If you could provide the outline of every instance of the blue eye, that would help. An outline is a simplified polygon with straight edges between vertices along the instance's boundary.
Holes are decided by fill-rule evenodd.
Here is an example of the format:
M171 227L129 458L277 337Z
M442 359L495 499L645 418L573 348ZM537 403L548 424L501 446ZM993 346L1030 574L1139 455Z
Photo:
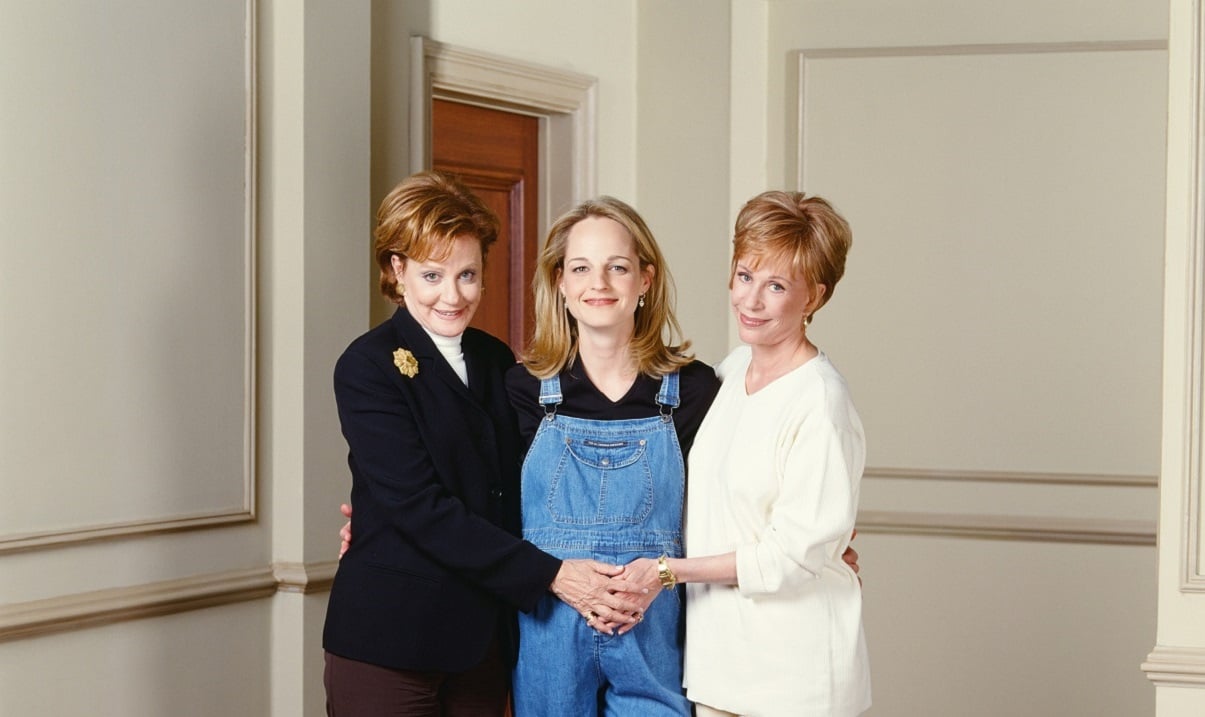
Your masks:
M781 284L775 283L771 283L769 286L772 291L777 292L781 292L786 290Z
M611 265L611 270L617 273L626 273L628 269L623 265Z
M746 272L737 272L736 276L737 276L738 280L743 283L747 283L751 281L750 275Z
M421 274L421 278L430 283L435 283L440 279L440 275L436 272L426 272Z
M477 272L474 270L467 270L462 272L460 276L461 281L471 283L476 280Z

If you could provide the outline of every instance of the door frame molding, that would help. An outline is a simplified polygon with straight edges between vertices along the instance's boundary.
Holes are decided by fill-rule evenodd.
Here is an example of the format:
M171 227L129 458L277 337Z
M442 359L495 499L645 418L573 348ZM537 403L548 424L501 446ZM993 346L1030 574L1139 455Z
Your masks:
M596 194L597 156L597 78L586 75L441 43L422 36L413 36L411 42L410 124L410 172L422 171L432 166L431 102L436 98L536 116L540 122L540 188L538 226L541 236L551 224L553 216Z

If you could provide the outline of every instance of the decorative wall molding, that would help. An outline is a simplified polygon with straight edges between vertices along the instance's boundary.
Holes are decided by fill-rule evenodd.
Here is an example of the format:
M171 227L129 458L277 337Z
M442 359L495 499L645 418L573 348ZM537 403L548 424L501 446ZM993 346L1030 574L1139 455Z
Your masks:
M595 195L597 166L596 133L597 79L590 76L457 47L418 36L411 38L412 70L410 89L410 160L412 173L431 168L431 99L437 98L537 116L541 121L541 178L541 196L542 231L548 224L548 213ZM561 197L556 193L561 182L571 187L571 196Z
M1200 648L1165 646L1157 645L1140 667L1152 682L1160 686L1205 688L1205 649Z
M121 522L111 524L79 527L34 533L12 534L0 537L0 554L72 544L88 543L134 535L144 535L246 522L255 518L253 467L248 467L247 486L250 491L243 507L234 510L173 517Z
M109 589L0 606L0 641L32 637L52 633L98 626L123 621L153 617L267 597L277 592L277 582L270 567L212 574L135 586Z
M1202 193L1205 189L1205 94L1202 88L1202 63L1205 59L1205 18L1200 1L1192 4L1193 20L1192 58L1188 75L1190 93L1187 143L1191 165L1184 199L1188 212L1188 234L1182 238L1186 243L1182 250L1185 258L1183 275L1176 277L1169 272L1166 278L1170 292L1183 292L1185 325L1164 328L1185 342L1176 346L1183 351L1183 356L1170 359L1178 363L1183 360L1183 394L1165 396L1165 401L1178 403L1184 434L1176 437L1186 452L1180 462L1184 472L1178 476L1168 476L1169 482L1179 480L1184 491L1186 517L1181 590L1187 592L1205 592L1205 492L1202 485L1205 480L1205 350L1205 214L1202 205ZM1169 232L1168 241L1180 241ZM1182 288L1171 285L1183 280ZM1169 181L1169 190L1178 186ZM1172 350L1169 341L1164 344Z
M0 606L0 642L92 627L124 621L157 617L192 610L270 597L276 593L314 594L329 591L337 566L337 560L308 563L276 563L266 567L206 574L179 579L68 595Z
M1116 545L1155 545L1156 521L1132 520L1094 517L1017 515L993 515L970 512L951 513L922 511L865 509L858 513L858 530L862 533L895 534ZM1062 486L1087 489L1136 488L1158 489L1158 477L1150 475L1127 475L914 469L871 467L864 470L864 480L901 480L1024 485L1033 486Z
M970 55L1035 54L1081 52L1105 52L1167 50L1166 40L1153 40L1086 41L1080 42L1007 43L896 46L880 47L830 48L805 49L799 51L800 55L810 58L839 58Z
M273 573L277 583L277 591L306 594L329 591L338 565L338 560L308 563L279 562L273 564Z
M243 359L243 484L241 502L238 506L189 514L181 514L108 523L66 527L43 531L0 534L0 554L49 547L90 542L131 535L148 534L217 526L254 520L256 516L256 431L256 375L257 357L256 327L257 158L256 132L257 81L256 30L257 0L244 0L244 158L244 205L243 226L244 246L243 307L245 352Z
M795 52L795 61L791 67L790 85L794 90L794 98L788 93L794 114L793 121L788 123L788 146L794 146L794 152L788 153L795 166L788 168L788 177L793 178L795 188L802 191L804 184L804 169L806 85L806 65L809 60L869 58L992 55L1021 55L1055 53L1149 51L1168 49L1166 40L1123 40L1110 41L937 45L801 49Z
M1160 476L1123 474L901 469L888 466L866 469L858 527L860 532L1111 545L1155 545L1155 511ZM1167 41L1156 40L801 49L794 54L788 75L787 106L795 115L787 120L788 177L793 177L796 189L806 190L805 181L849 181L849 177L831 171L838 153L831 144L822 144L821 132L835 132L842 114L820 100L839 95L841 78L878 75L915 79L919 93L912 95L907 117L923 127L939 126L946 106L928 103L931 98L949 99L950 106L979 107L983 94L964 96L933 85L920 71L931 66L944 68L971 87L989 87L974 70L990 68L1011 81L1009 91L1023 91L1034 83L1027 72L1038 66L1067 67L1067 78L1078 72L1093 72L1103 63L1140 64L1149 68L1167 48ZM875 133L884 132L880 124L871 123Z
M1141 487L1158 488L1158 475L1122 475L1100 474L1055 473L987 471L959 471L928 469L882 468L868 468L864 472L864 478L887 479L897 479L1003 483L1026 483L1052 485L1130 487Z
M859 533L868 534L923 535L928 536L1117 545L1155 545L1156 527L1153 521L1110 520L1061 517L977 515L966 513L937 513L898 511L863 510L858 513L857 526Z

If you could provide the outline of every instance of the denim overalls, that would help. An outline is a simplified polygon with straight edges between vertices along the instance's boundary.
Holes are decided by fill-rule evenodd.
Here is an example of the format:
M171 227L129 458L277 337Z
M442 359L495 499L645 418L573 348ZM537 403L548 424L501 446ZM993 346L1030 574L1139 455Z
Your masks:
M605 421L559 416L556 409L563 399L558 376L541 381L539 401L545 412L522 468L522 513L524 538L559 558L586 558L622 565L638 557L681 556L685 467L671 413L679 404L679 375L675 373L663 377L657 399L662 414L648 418ZM531 614L520 614L520 651L514 679L515 717L574 717L598 714L605 702L604 714L621 716L690 715L690 706L682 691L682 639L678 628L682 606L678 590L656 598L640 624L627 634L607 636L592 629L581 614L549 592Z

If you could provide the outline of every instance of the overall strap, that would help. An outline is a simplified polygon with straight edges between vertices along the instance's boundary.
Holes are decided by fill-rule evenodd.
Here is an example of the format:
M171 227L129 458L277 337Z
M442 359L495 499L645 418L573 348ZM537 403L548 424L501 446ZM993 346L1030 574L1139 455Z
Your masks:
M557 406L563 401L563 397L560 384L559 375L555 375L549 378L540 380L540 389L538 401L540 405L544 406L546 416L550 417L555 416Z
M661 415L666 418L671 417L674 408L680 405L679 382L679 373L675 371L664 376L661 383L661 386L656 398L656 402L661 406Z

